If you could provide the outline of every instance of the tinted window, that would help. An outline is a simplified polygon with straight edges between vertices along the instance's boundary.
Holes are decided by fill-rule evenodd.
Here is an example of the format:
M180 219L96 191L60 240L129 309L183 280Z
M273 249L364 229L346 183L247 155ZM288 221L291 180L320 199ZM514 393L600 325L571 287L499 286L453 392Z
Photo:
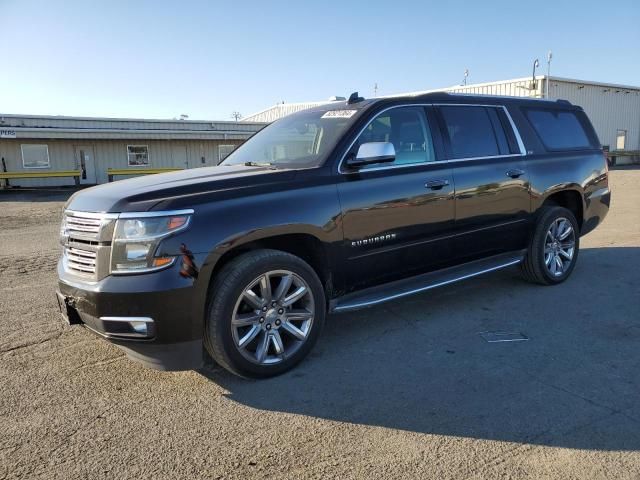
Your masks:
M574 112L568 111L545 109L534 109L526 108L524 110L527 117L543 143L547 149L554 150L563 150L590 147L591 145L587 133Z
M428 125L423 109L414 107L406 107L404 108L394 108L380 114L369 123L358 139L357 145L370 142L390 142L395 146L396 158L393 165L430 162L435 160L434 150ZM375 168L381 165L371 165L364 168Z
M490 156L500 155L493 127L486 108L474 106L441 106L440 111L445 123L450 142L451 154L453 159Z
M505 133L503 126L498 116L496 108L487 108L487 112L490 118L499 148L500 154L506 155L511 153L509 149L509 145Z

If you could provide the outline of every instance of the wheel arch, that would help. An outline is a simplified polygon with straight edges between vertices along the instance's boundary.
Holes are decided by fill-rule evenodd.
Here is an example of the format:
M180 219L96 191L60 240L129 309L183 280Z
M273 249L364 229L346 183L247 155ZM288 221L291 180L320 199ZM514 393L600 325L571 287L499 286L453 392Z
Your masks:
M571 187L567 188L560 188L554 189L547 193L542 201L541 206L556 205L566 208L574 214L580 228L582 228L584 220L584 215L585 207L583 193L576 187Z
M317 237L309 233L280 233L252 239L226 249L222 252L218 252L208 282L210 286L216 276L224 266L237 257L247 252L263 249L269 249L283 251L299 257L311 266L318 276L325 289L328 298L333 286L331 269L326 244Z

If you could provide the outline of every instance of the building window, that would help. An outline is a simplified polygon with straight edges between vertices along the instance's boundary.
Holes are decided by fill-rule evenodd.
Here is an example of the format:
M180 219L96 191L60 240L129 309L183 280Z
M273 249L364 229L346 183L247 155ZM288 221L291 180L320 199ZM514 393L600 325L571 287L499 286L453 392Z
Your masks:
M128 166L149 166L149 154L147 145L127 145Z
M218 163L222 162L236 147L235 145L219 145L218 148Z
M44 144L22 144L21 147L23 167L26 168L50 168L50 163L48 151L48 145Z
M617 130L616 139L616 150L624 150L626 145L626 139L627 131L625 130Z

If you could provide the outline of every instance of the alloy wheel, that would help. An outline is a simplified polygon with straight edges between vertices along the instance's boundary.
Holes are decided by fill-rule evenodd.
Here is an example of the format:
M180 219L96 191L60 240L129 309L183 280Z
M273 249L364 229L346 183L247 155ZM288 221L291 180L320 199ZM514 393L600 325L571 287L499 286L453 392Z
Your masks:
M545 238L544 257L544 261L547 269L550 274L555 277L560 277L568 270L573 261L575 250L575 232L571 222L567 218L559 217L552 222L548 230Z
M287 270L273 270L265 273L255 279L245 287L236 302L231 323L233 339L237 350L247 359L255 364L264 365L279 363L294 354L305 342L309 336L313 324L315 308L313 294L310 287L304 279L295 273Z

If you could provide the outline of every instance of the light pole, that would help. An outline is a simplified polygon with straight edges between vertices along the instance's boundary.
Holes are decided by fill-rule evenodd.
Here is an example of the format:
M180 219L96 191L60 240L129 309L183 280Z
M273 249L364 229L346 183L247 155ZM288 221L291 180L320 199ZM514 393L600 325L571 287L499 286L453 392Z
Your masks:
M467 69L466 68L464 72L463 85L466 86L467 84L467 79L469 75L469 70Z
M550 66L552 58L552 51L550 50L547 55L547 75L545 87L545 98L549 99L549 93L550 73Z
M539 66L539 59L535 59L534 63L533 64L532 83L532 90L536 90L537 87L536 82L536 76L535 78L536 68L540 67Z

